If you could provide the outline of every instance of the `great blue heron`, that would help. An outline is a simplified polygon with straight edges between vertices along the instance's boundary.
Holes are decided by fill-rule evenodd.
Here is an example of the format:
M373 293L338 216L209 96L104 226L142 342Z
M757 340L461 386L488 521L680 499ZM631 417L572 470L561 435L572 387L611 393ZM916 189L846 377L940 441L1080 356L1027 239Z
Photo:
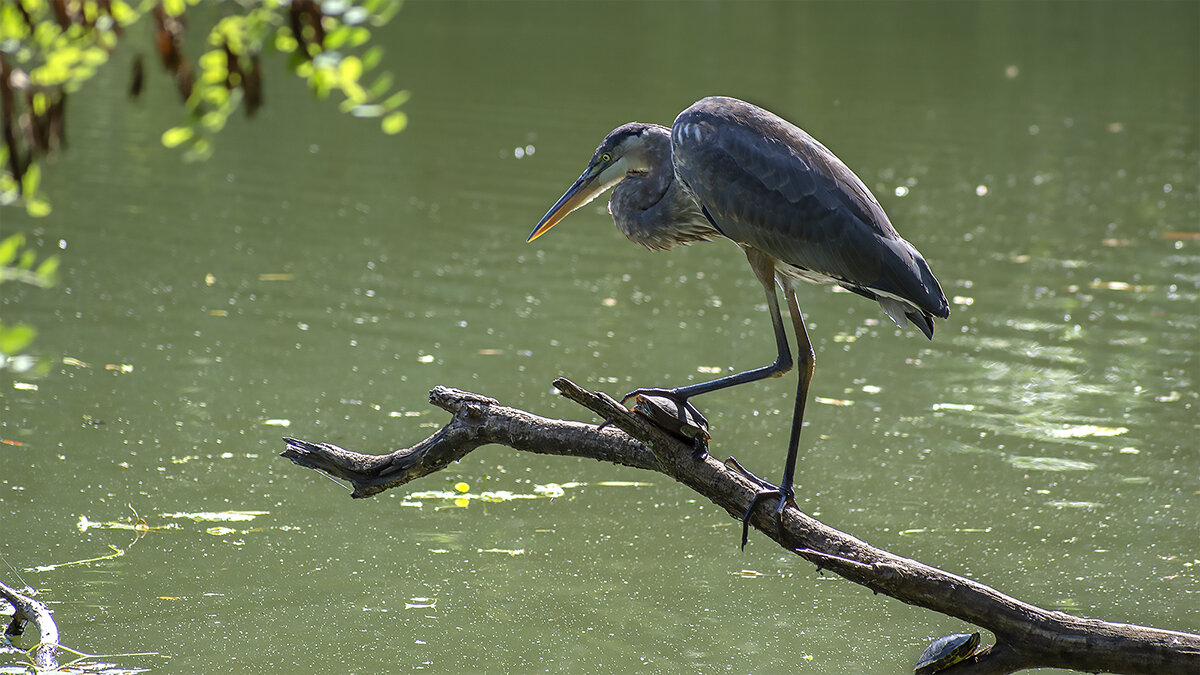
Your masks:
M950 310L939 285L919 251L900 237L867 187L841 160L803 130L763 108L732 98L709 96L682 112L671 127L633 122L614 129L600 144L583 173L539 222L527 239L532 242L570 213L616 185L608 207L618 228L632 241L655 250L724 236L741 246L766 294L779 355L772 364L709 381L675 388L643 388L626 395L625 400L637 394L665 396L703 420L689 400L693 396L786 373L793 363L774 285L777 280L788 302L800 360L800 376L784 473L778 487L752 476L761 488L743 517L744 528L760 499L778 494L777 516L794 503L793 478L808 389L814 369L814 355L795 294L795 281L837 285L876 301L898 326L907 319L931 339L934 331L933 317L947 318Z

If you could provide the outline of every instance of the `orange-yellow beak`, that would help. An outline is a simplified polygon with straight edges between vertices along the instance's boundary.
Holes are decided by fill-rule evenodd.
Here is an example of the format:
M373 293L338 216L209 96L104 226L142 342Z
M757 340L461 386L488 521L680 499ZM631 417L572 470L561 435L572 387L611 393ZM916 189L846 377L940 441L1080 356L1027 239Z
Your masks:
M598 167L591 165L587 169L558 200L542 218L528 237L527 242L532 242L553 227L570 213L588 203L604 191L609 186L596 179L599 174Z

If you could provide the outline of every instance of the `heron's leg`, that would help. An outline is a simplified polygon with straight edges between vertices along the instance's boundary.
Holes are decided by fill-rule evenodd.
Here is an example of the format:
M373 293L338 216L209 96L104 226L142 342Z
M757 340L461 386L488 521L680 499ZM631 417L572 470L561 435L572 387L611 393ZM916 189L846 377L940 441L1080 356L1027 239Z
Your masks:
M781 490L791 501L794 495L792 490L795 466L798 456L798 445L804 417L809 388L815 369L815 354L808 336L802 314L793 288L788 284L785 293L797 341L797 350L799 357L799 382L796 396L792 426L784 473L781 483ZM785 505L781 502L777 510L781 513Z
M800 360L800 375L794 410L792 426L783 477L779 486L775 486L755 476L743 468L731 456L730 461L737 470L758 483L762 489L756 494L743 516L743 525L742 548L746 545L748 538L749 519L754 509L763 498L778 494L779 499L775 511L778 518L782 519L782 513L788 505L795 506L793 485L795 466L798 456L798 448L809 387L815 368L815 354L808 336L794 290L790 284L785 287L785 294L798 344L797 349Z
M793 363L775 288L775 260L768 255L753 248L745 247L744 251L751 266L765 291L777 345L778 355L774 362L765 366L704 382L673 388L639 388L627 394L621 399L622 403L638 394L664 396L676 402L682 416L685 409L695 415L702 422L707 424L707 419L687 400L695 396L742 384L782 375L791 369Z

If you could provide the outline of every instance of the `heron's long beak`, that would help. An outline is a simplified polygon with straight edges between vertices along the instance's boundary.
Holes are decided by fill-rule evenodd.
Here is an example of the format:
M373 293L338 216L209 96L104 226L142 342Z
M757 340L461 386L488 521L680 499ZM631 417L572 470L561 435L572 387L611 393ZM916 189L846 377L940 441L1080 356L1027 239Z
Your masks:
M536 239L546 232L573 211L583 206L598 196L609 186L603 180L597 180L600 173L595 166L590 166L558 200L542 218L527 239L527 243Z

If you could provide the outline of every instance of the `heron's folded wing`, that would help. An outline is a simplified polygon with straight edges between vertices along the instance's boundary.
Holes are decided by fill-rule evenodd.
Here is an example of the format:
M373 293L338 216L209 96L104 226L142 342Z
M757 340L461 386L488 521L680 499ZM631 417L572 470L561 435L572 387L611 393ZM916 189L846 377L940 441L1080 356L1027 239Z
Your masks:
M768 253L782 261L832 278L839 283L883 292L909 301L924 310L943 317L948 310L939 286L918 251L898 235L875 198L846 165L808 134L782 119L753 106L704 108L698 104L679 116L675 123L692 132L673 134L672 146L677 174L686 183L725 236Z

